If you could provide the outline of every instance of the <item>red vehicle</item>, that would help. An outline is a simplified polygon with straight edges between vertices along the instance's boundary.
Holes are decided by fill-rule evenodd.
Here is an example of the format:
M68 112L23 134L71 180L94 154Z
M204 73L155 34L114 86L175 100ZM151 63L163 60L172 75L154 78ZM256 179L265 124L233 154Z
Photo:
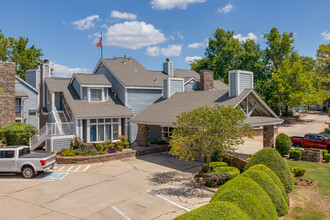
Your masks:
M295 147L314 148L323 149L327 149L329 153L330 151L330 138L327 136L320 134L307 134L303 137L294 136L290 137L292 144Z

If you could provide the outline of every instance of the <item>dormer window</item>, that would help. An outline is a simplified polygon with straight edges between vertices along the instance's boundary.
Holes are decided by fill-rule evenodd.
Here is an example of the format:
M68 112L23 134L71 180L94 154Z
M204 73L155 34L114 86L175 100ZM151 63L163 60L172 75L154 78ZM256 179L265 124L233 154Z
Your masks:
M102 101L102 89L92 89L90 90L91 98L90 100L93 101Z

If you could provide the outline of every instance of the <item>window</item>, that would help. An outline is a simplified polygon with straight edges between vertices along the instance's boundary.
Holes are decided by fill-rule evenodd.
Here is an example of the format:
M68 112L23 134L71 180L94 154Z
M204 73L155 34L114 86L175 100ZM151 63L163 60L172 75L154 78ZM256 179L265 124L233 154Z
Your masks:
M102 101L102 89L91 89L90 91L91 101Z
M36 115L37 111L37 109L29 109L29 115Z
M90 119L90 142L97 142L109 140L118 140L119 130L119 125L120 121L117 117L116 119L107 118L105 119Z
M162 127L162 138L165 139L170 139L171 135L172 137L172 132L174 128L172 127Z
M30 154L30 149L28 148L24 148L20 150L19 151L19 157L22 157L28 154Z
M14 158L14 151L12 150L6 150L5 152L4 150L3 157L4 158Z
M320 141L322 141L324 139L320 136L315 136L315 140Z

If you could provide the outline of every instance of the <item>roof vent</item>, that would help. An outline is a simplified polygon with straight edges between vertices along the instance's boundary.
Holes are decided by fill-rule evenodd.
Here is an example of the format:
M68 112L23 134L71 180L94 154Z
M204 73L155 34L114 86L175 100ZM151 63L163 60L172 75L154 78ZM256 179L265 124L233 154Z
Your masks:
M157 78L154 78L154 82L157 83Z
M229 96L231 97L235 97L239 95L244 89L253 89L253 72L240 70L232 70L228 72L229 84Z

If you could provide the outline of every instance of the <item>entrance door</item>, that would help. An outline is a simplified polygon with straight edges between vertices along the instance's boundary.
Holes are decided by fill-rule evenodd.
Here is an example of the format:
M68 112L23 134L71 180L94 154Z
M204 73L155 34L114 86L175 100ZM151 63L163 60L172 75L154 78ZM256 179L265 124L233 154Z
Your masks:
M84 123L82 123L83 129L83 133L82 138L85 143L87 140L87 120L85 119L81 121Z

